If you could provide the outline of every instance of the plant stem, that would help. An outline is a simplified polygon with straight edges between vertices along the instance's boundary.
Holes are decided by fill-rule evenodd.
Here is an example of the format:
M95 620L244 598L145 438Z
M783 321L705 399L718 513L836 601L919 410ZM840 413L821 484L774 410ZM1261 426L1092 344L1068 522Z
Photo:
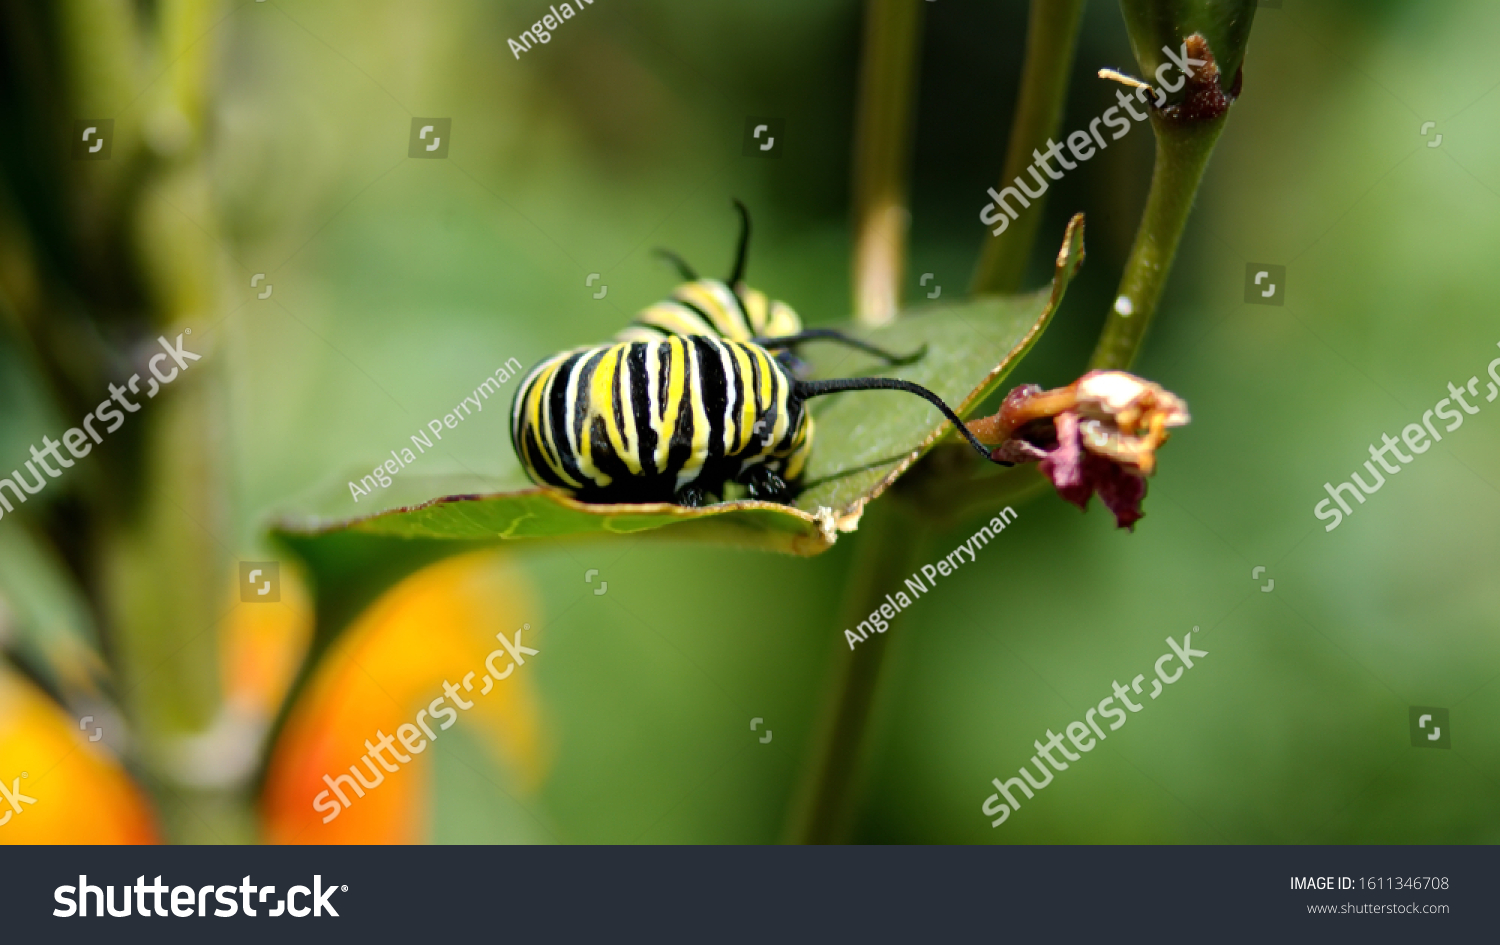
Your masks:
M852 267L855 319L871 328L889 323L897 317L905 259L908 222L907 197L912 111L922 12L920 0L867 0L853 164L854 244ZM865 737L884 659L886 637L877 635L851 652L841 647L836 660L836 681L801 794L794 802L786 830L793 842L833 843L848 826ZM841 618L852 627L877 607L895 574L902 574L913 542L893 527L893 519L907 515L888 502L867 510L855 539L857 553Z
M174 842L244 843L255 836L246 802L236 786L218 783L219 756L195 747L213 730L222 709L218 636L227 609L228 555L216 536L224 521L222 471L216 447L221 424L215 364L196 364L165 395L151 402L143 460L141 502L109 530L103 542L105 589L123 701L135 729L135 752L155 798L166 838Z
M1110 314L1090 362L1090 369L1124 370L1133 363L1160 298L1205 169L1228 115L1226 98L1222 111L1210 117L1182 119L1151 108L1151 119L1156 138L1155 162L1147 202Z
M1047 142L1060 128L1085 0L1031 0L1025 63L1001 181L1005 187L1032 163L1034 150L1046 149ZM1018 292L1042 217L1043 197L998 235L985 241L970 289L975 294Z
M814 744L817 749L817 765L796 806L789 832L794 843L841 843L852 826L858 799L859 776L867 756L867 735L891 638L890 633L874 634L848 651L846 637L838 639L838 682ZM846 628L866 620L911 573L929 543L931 532L924 520L899 502L876 503L866 511L861 529L856 533L857 547L849 586L840 614ZM901 624L900 619L891 621L892 631Z
M131 315L130 337L150 346L156 337L183 338L185 349L202 357L131 422L139 442L116 477L130 485L119 503L95 497L92 511L100 523L90 552L91 584L105 625L119 697L132 726L131 749L137 769L153 793L166 840L178 842L250 842L256 835L246 782L252 745L224 711L218 639L230 602L232 548L227 545L222 372L201 330L206 314L224 305L220 276L227 267L214 235L211 169L203 154L216 43L204 38L223 14L219 3L165 0L148 11L128 4L64 4L59 37L74 71L69 78L80 104L74 114L114 114L99 102L118 109L120 90L135 86L131 71L137 61L155 61L163 74L119 113L110 171L117 204L128 222L93 244L92 269L123 273L143 291L119 307Z
M912 111L920 46L921 0L868 0L853 161L855 240L852 265L855 317L859 323L872 327L887 324L897 316L906 255L906 241L909 224L908 183L911 143Z
M867 0L853 172L855 242L852 263L855 318L870 328L890 323L897 317L907 245L907 198L912 112L920 34L921 0ZM821 736L813 740L817 750L786 829L793 842L833 843L849 825L866 734L884 659L886 637L878 635L851 652L841 647L837 660L837 675ZM880 604L896 575L903 575L924 526L889 501L867 510L856 538L856 557L842 614L846 626L854 626Z

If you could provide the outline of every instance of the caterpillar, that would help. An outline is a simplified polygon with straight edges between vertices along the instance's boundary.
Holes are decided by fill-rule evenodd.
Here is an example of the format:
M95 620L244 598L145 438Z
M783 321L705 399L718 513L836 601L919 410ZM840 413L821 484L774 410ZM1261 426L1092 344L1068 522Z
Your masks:
M693 508L722 497L727 482L743 484L750 498L785 504L795 498L813 443L815 423L805 404L810 398L843 391L900 390L930 401L987 460L991 454L936 393L906 380L878 377L810 381L799 378L793 347L810 340L831 340L874 355L893 365L911 363L926 352L897 356L832 329L804 329L794 309L743 283L751 228L748 210L735 200L743 223L734 269L727 280L700 279L680 257L661 250L685 278L668 299L646 308L609 344L576 348L553 355L534 367L519 386L512 405L511 442L529 478L537 484L557 488L584 502L607 504L669 502Z

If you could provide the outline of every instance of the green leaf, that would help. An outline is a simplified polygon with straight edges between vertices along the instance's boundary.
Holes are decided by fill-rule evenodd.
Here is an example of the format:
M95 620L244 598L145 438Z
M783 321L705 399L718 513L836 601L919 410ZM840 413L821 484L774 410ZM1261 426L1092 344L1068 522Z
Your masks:
M0 526L0 641L62 693L96 695L105 668L97 647L97 635L90 612L80 588L48 543L38 538L20 521L9 521Z
M792 507L745 499L689 509L671 504L589 505L555 491L481 476L427 478L396 476L390 487L363 501L374 503L370 512L350 517L347 486L305 510L279 516L274 529L288 538L351 531L395 537L464 540L583 537L641 532L812 556L832 546L839 532L854 531L866 504L878 496L953 428L931 405L915 397L889 391L839 393L813 401L816 438L802 493ZM920 306L880 330L849 329L850 333L895 352L914 351L927 344L927 354L913 365L878 373L876 360L829 345L810 344L803 349L816 377L844 377L880 373L927 385L964 416L990 395L1045 329L1083 255L1082 215L1071 220L1058 256L1052 286L1034 293Z

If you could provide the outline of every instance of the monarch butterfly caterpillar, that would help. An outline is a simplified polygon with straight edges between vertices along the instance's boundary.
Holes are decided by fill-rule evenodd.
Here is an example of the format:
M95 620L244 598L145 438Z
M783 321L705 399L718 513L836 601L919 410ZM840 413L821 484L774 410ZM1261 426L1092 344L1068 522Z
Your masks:
M926 351L902 358L830 329L804 330L793 308L743 284L750 232L748 209L736 201L743 223L734 270L727 281L699 278L681 258L661 250L687 280L666 300L648 307L610 344L577 348L554 355L533 368L518 388L512 407L511 442L531 481L566 491L581 501L605 504L663 502L697 507L722 494L726 482L742 483L751 498L787 504L796 494L813 443L814 421L805 404L809 398L842 391L901 390L928 399L986 459L991 455L936 393L909 381L878 377L808 381L797 378L791 348L808 340L830 340L870 353L896 365L913 362Z

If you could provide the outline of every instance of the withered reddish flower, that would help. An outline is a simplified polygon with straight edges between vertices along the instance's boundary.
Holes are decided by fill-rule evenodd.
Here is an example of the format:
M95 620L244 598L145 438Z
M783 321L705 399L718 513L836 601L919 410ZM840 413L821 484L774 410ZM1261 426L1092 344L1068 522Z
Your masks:
M1143 514L1140 507L1147 490L1146 478L1155 472L1155 450L1169 438L1169 428L1185 425L1190 419L1185 402L1157 385L1121 371L1092 371L1067 387L1047 392L1035 385L1023 385L1009 392L996 415L969 424L980 441L1000 444L991 451L992 460L1010 464L1035 461L1063 498L1085 510L1090 496L1096 494L1115 516L1119 527L1132 529Z

